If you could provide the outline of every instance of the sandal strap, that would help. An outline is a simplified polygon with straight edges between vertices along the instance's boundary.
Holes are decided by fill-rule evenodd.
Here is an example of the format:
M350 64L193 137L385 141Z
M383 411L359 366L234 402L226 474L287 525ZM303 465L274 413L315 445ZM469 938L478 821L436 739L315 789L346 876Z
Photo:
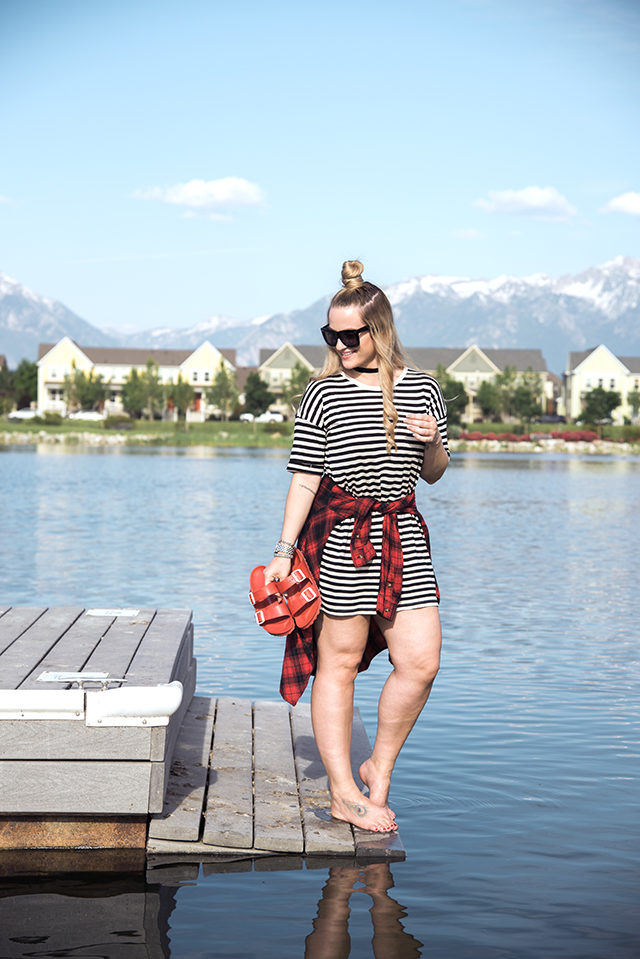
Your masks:
M254 605L257 603L263 602L271 597L281 594L282 586L280 582L273 581L248 592L250 601Z

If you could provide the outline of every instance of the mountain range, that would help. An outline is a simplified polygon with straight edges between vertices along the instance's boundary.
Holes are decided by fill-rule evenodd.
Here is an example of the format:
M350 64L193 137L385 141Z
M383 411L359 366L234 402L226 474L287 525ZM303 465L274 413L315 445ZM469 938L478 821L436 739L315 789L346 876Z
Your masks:
M560 373L565 369L568 352L581 350L604 343L617 355L640 355L640 259L621 256L577 274L555 278L543 273L521 278L504 275L489 280L450 276L428 275L405 280L387 287L400 337L407 348L421 346L462 347L474 343L487 348L540 348L550 370ZM54 342L66 334L85 346L130 346L156 348L193 348L208 339L218 347L236 347L239 365L255 365L261 348L276 348L286 341L303 344L320 343L319 327L325 323L329 295L300 310L260 317L248 322L216 314L186 329L158 328L126 335L114 330L101 330L76 315L62 303L40 296L0 273L0 353L6 355L9 366L14 367L22 357L35 359L39 342Z

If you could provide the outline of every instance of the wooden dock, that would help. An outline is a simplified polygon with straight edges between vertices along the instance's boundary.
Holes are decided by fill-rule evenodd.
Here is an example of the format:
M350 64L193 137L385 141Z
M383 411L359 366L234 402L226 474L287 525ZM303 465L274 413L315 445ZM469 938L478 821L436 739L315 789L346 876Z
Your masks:
M399 835L379 835L331 819L329 811L330 800L328 782L313 736L309 706L304 703L292 708L285 703L195 696L185 718L176 747L163 813L151 817L148 833L147 855L154 859L170 857L196 857L202 860L222 855L262 856L287 853L305 856L404 859L404 850ZM370 754L369 740L360 717L356 711L352 747L352 763L356 777L359 764Z
M357 859L403 859L405 854L398 834L379 836L330 819L328 781L315 744L308 705L194 696L196 681L191 610L49 608L0 606L0 850L145 850L150 864L270 857L349 857ZM354 775L371 748L361 718L355 715L352 748ZM167 710L146 709L146 696L177 696L178 700ZM89 676L108 677L98 689ZM70 672L76 679L63 681Z

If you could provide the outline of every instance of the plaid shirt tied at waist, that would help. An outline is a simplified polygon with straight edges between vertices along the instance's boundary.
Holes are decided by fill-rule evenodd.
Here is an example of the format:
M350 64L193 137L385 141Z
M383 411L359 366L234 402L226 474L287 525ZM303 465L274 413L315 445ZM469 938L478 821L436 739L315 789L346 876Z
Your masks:
M355 567L363 567L375 558L376 552L370 541L371 515L374 511L383 515L383 530L380 583L375 611L390 621L395 614L402 589L403 575L403 554L397 519L398 513L409 513L418 517L429 549L429 535L427 525L417 508L413 492L397 500L386 502L367 497L354 497L340 487L329 476L323 476L311 509L298 539L298 547L304 555L315 579L319 582L322 553L333 528L346 519L355 518L350 545L351 556ZM303 629L297 628L287 637L280 687L281 696L293 705L299 700L316 668L317 652L312 626ZM386 648L386 642L375 620L371 617L367 644L358 671L366 670L374 656Z

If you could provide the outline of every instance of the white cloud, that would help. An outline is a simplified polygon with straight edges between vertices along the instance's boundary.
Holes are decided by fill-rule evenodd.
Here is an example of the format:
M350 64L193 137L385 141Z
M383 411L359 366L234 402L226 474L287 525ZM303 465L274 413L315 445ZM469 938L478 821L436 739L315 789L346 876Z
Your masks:
M2 195L0 195L0 204L8 204L10 201L9 197Z
M489 213L516 215L527 215L542 219L557 220L565 220L574 215L577 211L560 192L553 187L547 187L530 186L519 190L489 190L487 199L483 198L476 200L474 205Z
M196 179L168 187L157 187L135 191L133 195L138 198L155 200L184 207L186 216L206 216L213 219L229 219L229 211L235 208L245 206L260 206L264 201L264 196L258 185L240 177L226 177L215 180Z
M452 236L457 239L466 240L475 240L484 239L486 235L476 228L463 228L459 229L452 230Z
M611 199L605 206L601 208L601 212L619 212L640 217L640 193L636 192L627 192Z

